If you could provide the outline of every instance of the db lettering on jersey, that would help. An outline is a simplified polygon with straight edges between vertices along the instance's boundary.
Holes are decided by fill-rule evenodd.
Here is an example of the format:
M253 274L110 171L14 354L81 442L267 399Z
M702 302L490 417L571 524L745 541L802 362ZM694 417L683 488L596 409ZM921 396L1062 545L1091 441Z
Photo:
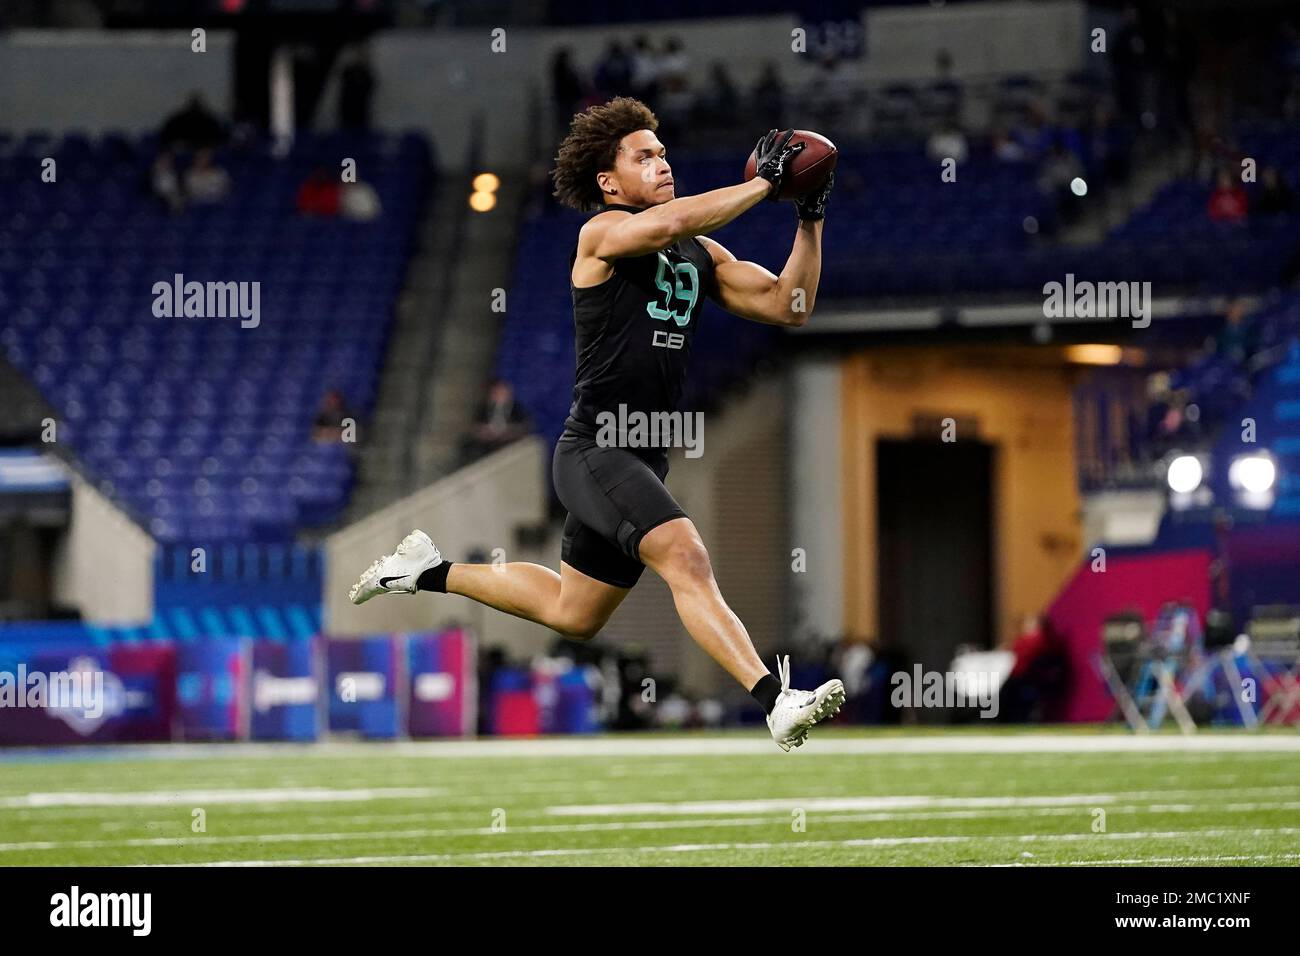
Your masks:
M661 347L671 349L680 349L684 348L685 338L683 334L664 330L655 330L653 334L652 345L656 347Z

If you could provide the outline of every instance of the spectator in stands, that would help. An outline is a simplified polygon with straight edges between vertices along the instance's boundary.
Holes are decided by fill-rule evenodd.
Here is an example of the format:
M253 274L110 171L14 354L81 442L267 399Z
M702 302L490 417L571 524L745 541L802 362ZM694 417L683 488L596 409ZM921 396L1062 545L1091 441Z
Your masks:
M1011 137L1024 153L1024 158L1032 163L1045 159L1052 150L1052 144L1057 141L1056 129L1049 123L1048 110L1041 100L1030 100L1024 111L1023 121L1011 131Z
M999 711L996 719L1007 722L1040 722L1053 718L1049 708L1067 686L1068 657L1061 643L1043 617L1036 615L1027 615L1018 634L1005 648L1013 652L1015 659L1011 672L998 692Z
M1013 130L1011 134L1013 138L1023 151L1026 159L1035 162L1047 157L1056 138L1055 131L1050 123L1046 106L1040 100L1031 100L1027 106L1024 123Z
M559 49L553 54L551 62L551 94L557 122L566 128L572 117L579 109L585 94L585 83L572 61L570 48L564 47Z
M467 463L516 440L532 431L531 424L525 411L515 400L512 386L504 380L496 379L491 384L477 414L475 423L470 434L462 445L462 462Z
M1270 165L1263 168L1260 179L1261 189L1258 197L1251 210L1254 215L1263 216L1286 215L1294 210L1294 195L1276 167Z
M658 58L656 79L662 82L669 82L675 79L680 81L684 84L689 82L690 64L689 56L685 51L682 40L676 36L671 36L665 42L662 50Z
M338 211L342 218L354 221L368 222L377 219L382 214L382 205L377 192L369 183L359 181L350 183L345 183L340 185Z
M1225 314L1223 325L1214 339L1214 351L1217 356L1238 366L1244 367L1254 352L1253 333L1247 321L1248 309L1244 300L1238 299L1232 302Z
M525 217L532 218L552 214L561 208L558 200L554 195L550 172L551 163L548 157L554 155L556 149L552 148L545 156L532 162L528 169L528 179L529 187Z
M224 134L221 123L215 114L207 108L200 93L194 92L185 107L167 118L161 127L158 138L160 151L173 152L179 149L191 151L214 148L223 142Z
M342 442L345 434L345 430L350 424L355 426L355 416L347 405L341 390L332 387L323 395L313 426L312 439L319 444L333 444Z
M671 141L682 141L687 137L696 106L696 97L685 76L675 73L664 75L660 84L657 114L660 121L660 132L664 139Z
M770 124L770 128L783 128L783 123L785 90L775 63L769 60L764 65L758 80L752 91L752 109L756 117L761 119L760 125Z
M955 117L949 116L942 120L931 135L927 143L927 153L930 158L938 162L948 159L953 159L959 164L965 162L969 152L967 139L957 125Z
M926 86L924 94L924 112L929 117L952 117L956 123L962 112L964 93L962 86L952 78L952 54L946 49L940 48L936 54L936 78Z
M612 40L595 68L594 79L600 99L605 99L619 95L628 95L631 91L632 62L620 41Z
M1114 112L1108 104L1100 103L1093 110L1083 140L1084 165L1090 185L1095 183L1099 186L1113 185L1127 181L1132 167L1132 138L1127 128L1120 123Z
M656 104L662 75L662 59L654 50L648 37L642 33L634 39L630 59L630 82L633 95L650 104Z
M1244 223L1248 210L1248 202L1246 194L1241 185L1227 169L1221 169L1217 175L1216 186L1212 192L1207 203L1207 214L1210 220L1216 223L1231 225Z
M995 159L1002 162L1023 162L1026 158L1025 148L1012 138L1005 127L995 127L990 134L990 150Z
M817 122L824 124L828 128L834 128L843 122L846 114L857 94L856 84L848 68L833 49L827 48L820 58L817 69L806 94Z
M222 202L230 192L230 178L227 172L213 162L213 151L207 147L196 152L189 168L185 174L185 197L189 202L199 204L210 204Z
M1185 395L1172 389L1169 374L1165 372L1152 374L1148 381L1148 396L1149 402L1147 415L1149 442L1154 457L1159 458L1177 449L1185 447L1196 439L1198 431L1196 424L1186 413L1187 404Z
M169 152L161 152L154 160L150 168L149 188L152 195L159 200L173 213L180 213L185 205L181 181L176 171L174 156Z
M948 83L952 81L952 70L953 60L951 52L946 48L939 48L935 55L936 83Z
M1171 401L1170 388L1170 373L1166 371L1157 371L1147 376L1145 392L1146 404L1145 411L1146 417L1145 426L1142 430L1147 445L1151 450L1151 459L1158 458L1164 449L1157 450L1153 445Z
M1082 199L1073 190L1072 184L1076 178L1081 178L1083 171L1079 158L1058 140L1052 146L1048 156L1041 167L1038 183L1039 189L1053 200L1057 214L1064 223L1075 221L1082 210Z
M1198 104L1192 120L1193 174L1201 182L1212 182L1222 164L1231 161L1224 128L1226 122L1222 105L1216 97L1206 95Z
M324 166L318 166L313 170L308 179L299 188L296 199L297 210L300 214L307 215L330 217L338 215L341 201L341 185Z
M725 63L715 60L711 65L709 79L705 90L699 98L700 120L707 125L714 127L735 125L740 116L740 94Z
M368 51L364 45L358 44L351 51L340 75L340 85L338 106L340 128L347 130L364 131L370 129L371 104L375 83L374 74L369 64Z

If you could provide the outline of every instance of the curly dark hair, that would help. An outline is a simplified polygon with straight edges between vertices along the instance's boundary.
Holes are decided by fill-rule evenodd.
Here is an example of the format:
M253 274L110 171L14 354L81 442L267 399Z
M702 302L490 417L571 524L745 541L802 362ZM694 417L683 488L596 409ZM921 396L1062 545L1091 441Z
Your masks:
M595 105L575 115L555 158L555 166L551 171L555 187L553 195L564 205L583 211L598 209L603 205L603 194L595 178L598 172L613 169L619 144L626 135L644 129L655 131L659 121L646 104L634 98L619 96L602 105Z

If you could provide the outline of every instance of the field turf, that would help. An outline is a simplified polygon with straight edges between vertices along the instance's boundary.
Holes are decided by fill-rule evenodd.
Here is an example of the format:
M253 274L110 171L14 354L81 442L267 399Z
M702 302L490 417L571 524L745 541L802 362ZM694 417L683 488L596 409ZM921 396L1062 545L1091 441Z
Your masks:
M758 729L746 732L501 741L100 747L62 750L0 750L0 866L157 864L604 865L1296 865L1300 860L1300 734L1288 731L1135 737L1123 731L1073 728L987 733L982 728L914 731L822 728L803 749L785 755Z

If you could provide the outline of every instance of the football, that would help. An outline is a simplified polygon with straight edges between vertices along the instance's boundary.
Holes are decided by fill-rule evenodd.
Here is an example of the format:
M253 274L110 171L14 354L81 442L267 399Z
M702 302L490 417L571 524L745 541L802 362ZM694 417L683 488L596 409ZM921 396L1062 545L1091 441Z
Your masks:
M791 145L802 142L804 146L794 157L791 167L776 198L784 200L797 198L821 186L836 166L838 153L836 146L826 137L814 132L795 129ZM751 152L745 168L744 181L749 181L756 175L757 157L756 152Z

